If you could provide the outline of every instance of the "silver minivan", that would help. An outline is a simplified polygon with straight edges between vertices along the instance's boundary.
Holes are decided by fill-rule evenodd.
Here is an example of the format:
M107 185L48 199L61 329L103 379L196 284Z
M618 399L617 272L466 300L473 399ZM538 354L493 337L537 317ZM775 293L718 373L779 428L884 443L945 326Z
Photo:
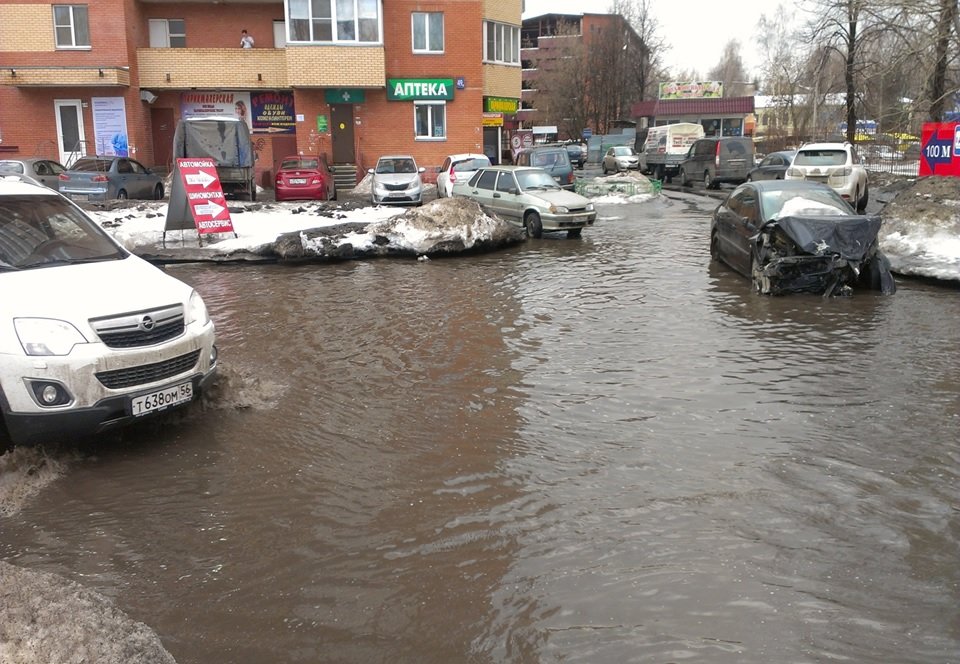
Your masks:
M681 182L684 186L689 186L693 181L702 182L705 189L716 189L721 182L740 184L746 181L750 172L754 167L754 148L752 139L748 137L732 136L728 137L712 137L699 139L691 145L685 159L681 164L679 173Z

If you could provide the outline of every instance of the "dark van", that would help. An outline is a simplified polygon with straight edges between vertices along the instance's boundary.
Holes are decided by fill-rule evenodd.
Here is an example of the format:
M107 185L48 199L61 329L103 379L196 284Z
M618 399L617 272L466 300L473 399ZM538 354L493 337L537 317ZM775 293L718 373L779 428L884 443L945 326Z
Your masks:
M535 146L531 148L521 149L516 156L515 165L537 167L547 171L562 188L573 191L575 187L575 178L572 164L565 146L550 145L552 146Z
M751 137L712 137L699 139L691 145L685 159L681 164L679 173L681 182L685 187L696 181L702 182L707 189L716 189L721 182L739 184L746 181L749 173L754 167L754 147Z

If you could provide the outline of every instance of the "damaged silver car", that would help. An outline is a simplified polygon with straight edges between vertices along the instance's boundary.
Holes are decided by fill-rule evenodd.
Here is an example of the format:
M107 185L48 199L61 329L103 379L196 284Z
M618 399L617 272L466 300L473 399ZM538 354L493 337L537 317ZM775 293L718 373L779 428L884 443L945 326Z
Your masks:
M847 295L860 288L878 290L885 295L897 291L888 260L878 247L878 234L882 220L877 216L860 215L834 191L825 185L800 181L764 181L745 183L734 189L712 215L710 243L711 257L752 279L755 292L763 294L815 293L825 296Z

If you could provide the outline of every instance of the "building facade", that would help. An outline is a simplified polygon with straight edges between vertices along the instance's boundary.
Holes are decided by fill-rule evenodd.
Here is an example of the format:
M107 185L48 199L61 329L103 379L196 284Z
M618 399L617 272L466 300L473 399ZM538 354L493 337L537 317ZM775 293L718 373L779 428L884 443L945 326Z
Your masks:
M286 155L326 153L330 163L363 172L385 153L411 154L429 170L451 153L485 152L495 160L508 149L510 122L519 105L521 82L519 51L522 0L275 0L271 2L103 0L65 0L66 4L25 0L0 0L0 156L44 156L68 165L81 155L124 153L150 167L170 169L174 127L182 116L230 114L245 118L253 133L259 183L270 187L279 161ZM255 40L252 48L240 47L244 29Z

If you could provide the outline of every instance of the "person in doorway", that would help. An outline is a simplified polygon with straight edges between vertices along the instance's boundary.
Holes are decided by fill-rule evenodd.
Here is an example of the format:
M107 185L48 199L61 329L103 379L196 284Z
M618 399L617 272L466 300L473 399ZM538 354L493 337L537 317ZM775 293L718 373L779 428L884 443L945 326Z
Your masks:
M241 47L246 49L254 47L254 40L252 36L248 33L246 29L241 30Z

